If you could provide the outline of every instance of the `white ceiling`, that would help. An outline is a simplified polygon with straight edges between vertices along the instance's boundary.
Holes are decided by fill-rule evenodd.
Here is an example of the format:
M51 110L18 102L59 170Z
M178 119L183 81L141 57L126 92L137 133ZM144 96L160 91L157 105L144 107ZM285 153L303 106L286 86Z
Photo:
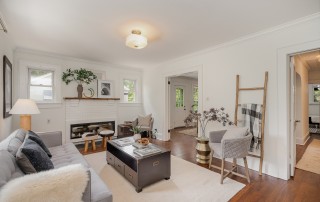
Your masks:
M4 17L10 33L19 47L55 53L63 55L102 62L108 62L120 65L135 67L148 67L201 50L259 31L315 13L320 11L320 0L243 0L239 1L229 0L118 0L0 0L0 11ZM126 36L134 28L139 28L149 39L149 44L145 49L139 50L130 49L124 45Z

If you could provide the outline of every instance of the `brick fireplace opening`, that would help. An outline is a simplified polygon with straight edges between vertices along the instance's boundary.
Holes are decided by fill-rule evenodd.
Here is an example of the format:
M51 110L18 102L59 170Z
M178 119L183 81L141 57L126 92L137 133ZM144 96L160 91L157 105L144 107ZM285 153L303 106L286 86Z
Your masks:
M105 121L103 122L97 122L83 123L71 124L70 127L70 139L73 140L81 140L82 135L87 132L95 132L100 129L103 128L115 131L115 121Z

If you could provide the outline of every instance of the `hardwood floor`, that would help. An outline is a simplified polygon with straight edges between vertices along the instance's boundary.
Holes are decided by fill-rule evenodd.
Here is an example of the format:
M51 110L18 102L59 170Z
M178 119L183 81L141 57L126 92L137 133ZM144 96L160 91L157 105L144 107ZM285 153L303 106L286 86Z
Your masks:
M230 201L303 201L320 201L320 175L298 169L296 169L296 174L294 178L287 181L272 177L264 174L261 177L257 171L250 170L250 176L251 182L249 185L246 180L240 177L235 176L231 176L231 178L239 182L246 184L247 186L234 196ZM171 132L171 140L167 142L156 140L151 141L166 148L171 149L172 154L193 163L197 164L195 159L196 151L195 152L196 141L194 137L178 133L178 129ZM320 139L320 135L312 135L307 144L303 146L297 146L297 161L301 158L307 147L313 139ZM214 159L212 164L219 166L221 162L219 159ZM244 174L244 168L238 165L238 170ZM232 165L227 162L227 168L230 169ZM220 173L218 169L211 169L214 172ZM207 164L206 166L198 164L200 166L207 168Z
M246 180L240 177L234 176L229 176L233 179L247 185L230 200L231 201L272 201L305 201L307 202L320 201L320 175L298 169L296 169L295 177L287 181L263 174L261 177L257 171L250 170L250 176L251 182L249 185ZM170 149L172 154L193 163L197 164L196 159L195 160L196 152L195 148L196 144L196 141L194 137L178 133L182 129L172 130L171 136L171 140L166 142L158 140L150 139L153 143L161 146ZM320 135L311 135L311 137L304 146L297 146L297 161L301 158L307 147L313 139L320 139ZM221 162L219 159L214 159L212 164L219 166ZM238 170L244 174L244 168L238 165ZM211 168L210 170L214 172L220 173L219 170ZM231 163L226 164L227 169L231 169ZM198 164L200 166L207 168L207 165ZM98 150L96 151L102 151L99 146L97 146ZM81 146L79 146L80 150L81 152Z

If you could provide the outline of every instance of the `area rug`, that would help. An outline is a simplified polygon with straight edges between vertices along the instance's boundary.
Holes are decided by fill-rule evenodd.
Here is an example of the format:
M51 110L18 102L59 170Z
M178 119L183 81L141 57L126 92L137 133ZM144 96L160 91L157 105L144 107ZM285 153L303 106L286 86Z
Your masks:
M139 193L136 192L134 186L132 185L112 167L106 163L105 151L84 156L87 161L103 180L113 193L113 201L116 202L214 202L227 201L230 199L246 185L235 181L229 178L226 178L223 185L220 184L220 175L209 170L174 156L171 156L171 178L168 180L163 180L146 187Z
M309 145L306 150L301 159L297 164L296 167L297 168L311 172L318 174L320 174L320 140L314 139Z
M196 138L197 134L197 129L195 128L188 128L190 129L186 129L178 131L178 133L184 134L192 136L195 136Z

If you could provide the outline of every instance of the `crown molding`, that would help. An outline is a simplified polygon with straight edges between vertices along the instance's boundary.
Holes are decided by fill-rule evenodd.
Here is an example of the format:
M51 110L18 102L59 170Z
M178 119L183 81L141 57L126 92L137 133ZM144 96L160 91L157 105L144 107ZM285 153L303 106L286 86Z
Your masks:
M81 62L98 66L105 66L112 69L131 70L141 72L144 70L141 68L134 67L119 65L107 62L100 62L92 60L89 60L67 56L55 53L51 53L49 52L36 50L19 47L17 47L14 51L15 54L23 53L36 55L45 57L49 57L61 60L67 60L75 62Z

